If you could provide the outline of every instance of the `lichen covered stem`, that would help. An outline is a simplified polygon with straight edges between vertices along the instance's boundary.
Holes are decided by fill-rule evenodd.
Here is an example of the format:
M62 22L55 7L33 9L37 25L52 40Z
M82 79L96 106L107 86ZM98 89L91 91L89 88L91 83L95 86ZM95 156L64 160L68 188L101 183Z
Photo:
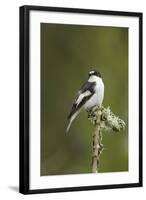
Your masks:
M88 120L92 123L95 128L94 132L93 133L93 139L92 150L93 148L92 157L92 171L93 173L97 173L99 168L100 155L101 155L103 148L104 150L102 143L102 132L109 132L111 131L118 132L124 129L126 125L124 121L117 116L111 111L109 107L105 108L102 106L100 107L96 106L89 110L87 110L88 116Z
M99 165L99 161L100 157L103 147L102 142L101 144L102 138L102 133L100 127L101 114L102 113L98 112L98 115L96 123L94 132L93 133L93 142L92 147L93 145L92 161L92 173L97 173L98 171Z

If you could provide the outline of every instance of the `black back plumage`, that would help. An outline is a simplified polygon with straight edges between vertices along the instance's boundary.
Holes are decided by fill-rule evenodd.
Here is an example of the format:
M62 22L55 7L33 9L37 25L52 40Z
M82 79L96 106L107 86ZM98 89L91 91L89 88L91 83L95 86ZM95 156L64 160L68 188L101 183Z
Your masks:
M71 110L67 118L68 118L69 121L70 119L74 114L74 113L80 109L93 95L95 91L94 92L95 84L97 83L93 82L88 82L84 83L80 89L76 98L74 102ZM84 97L83 98L78 104L76 102L80 95L86 92L87 91L91 92L90 93L90 94Z

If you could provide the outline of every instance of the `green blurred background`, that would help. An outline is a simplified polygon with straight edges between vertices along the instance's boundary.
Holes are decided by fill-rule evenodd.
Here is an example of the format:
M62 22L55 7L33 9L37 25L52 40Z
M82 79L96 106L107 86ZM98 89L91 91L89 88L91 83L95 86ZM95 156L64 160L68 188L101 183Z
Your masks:
M126 28L73 25L53 24L46 24L42 23L41 26L41 171L41 175L52 175L90 173L91 169L92 141L92 135L93 127L87 119L87 114L84 110L80 114L74 121L68 134L66 134L67 118L77 91L83 83L87 80L89 70L96 69L101 72L105 86L105 95L103 103L105 107L110 106L111 110L126 122L126 128L124 131L118 132L103 133L103 142L105 150L103 152L100 159L100 172L109 172L128 171L128 29Z

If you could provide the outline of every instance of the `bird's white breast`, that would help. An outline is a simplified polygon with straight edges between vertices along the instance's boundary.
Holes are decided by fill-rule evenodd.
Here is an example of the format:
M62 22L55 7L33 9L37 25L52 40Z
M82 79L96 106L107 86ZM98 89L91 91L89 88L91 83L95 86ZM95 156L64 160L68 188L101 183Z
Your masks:
M103 101L104 95L104 84L101 78L96 76L91 76L88 81L91 82L96 82L95 90L95 94L88 100L84 106L85 109L90 109L92 107L98 105L96 106L101 106Z

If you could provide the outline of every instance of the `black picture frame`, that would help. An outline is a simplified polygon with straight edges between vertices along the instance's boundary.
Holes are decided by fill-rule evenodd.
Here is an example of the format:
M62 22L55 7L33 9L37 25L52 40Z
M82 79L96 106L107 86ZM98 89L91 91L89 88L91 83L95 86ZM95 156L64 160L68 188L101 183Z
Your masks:
M55 7L33 6L27 6L29 5L20 7L20 66L20 133L19 137L20 139L20 143L19 150L20 160L19 165L20 163L19 185L19 189L20 193L25 194L47 193L54 192L80 191L87 190L110 189L117 188L121 188L138 187L142 186L142 22L143 16L142 18L142 13L136 12L111 11L103 10L96 10L68 8L59 7L59 8ZM29 147L29 111L30 107L29 100L29 81L30 83L29 76L29 44L30 40L29 35L29 25L30 11L33 10L51 12L53 11L58 12L76 13L93 14L97 14L108 15L121 16L138 17L139 21L139 182L137 183L122 184L106 185L91 186L71 187L65 188L37 189L31 190L29 186L29 179L30 175L29 170L29 158L30 160L29 152L30 148Z

